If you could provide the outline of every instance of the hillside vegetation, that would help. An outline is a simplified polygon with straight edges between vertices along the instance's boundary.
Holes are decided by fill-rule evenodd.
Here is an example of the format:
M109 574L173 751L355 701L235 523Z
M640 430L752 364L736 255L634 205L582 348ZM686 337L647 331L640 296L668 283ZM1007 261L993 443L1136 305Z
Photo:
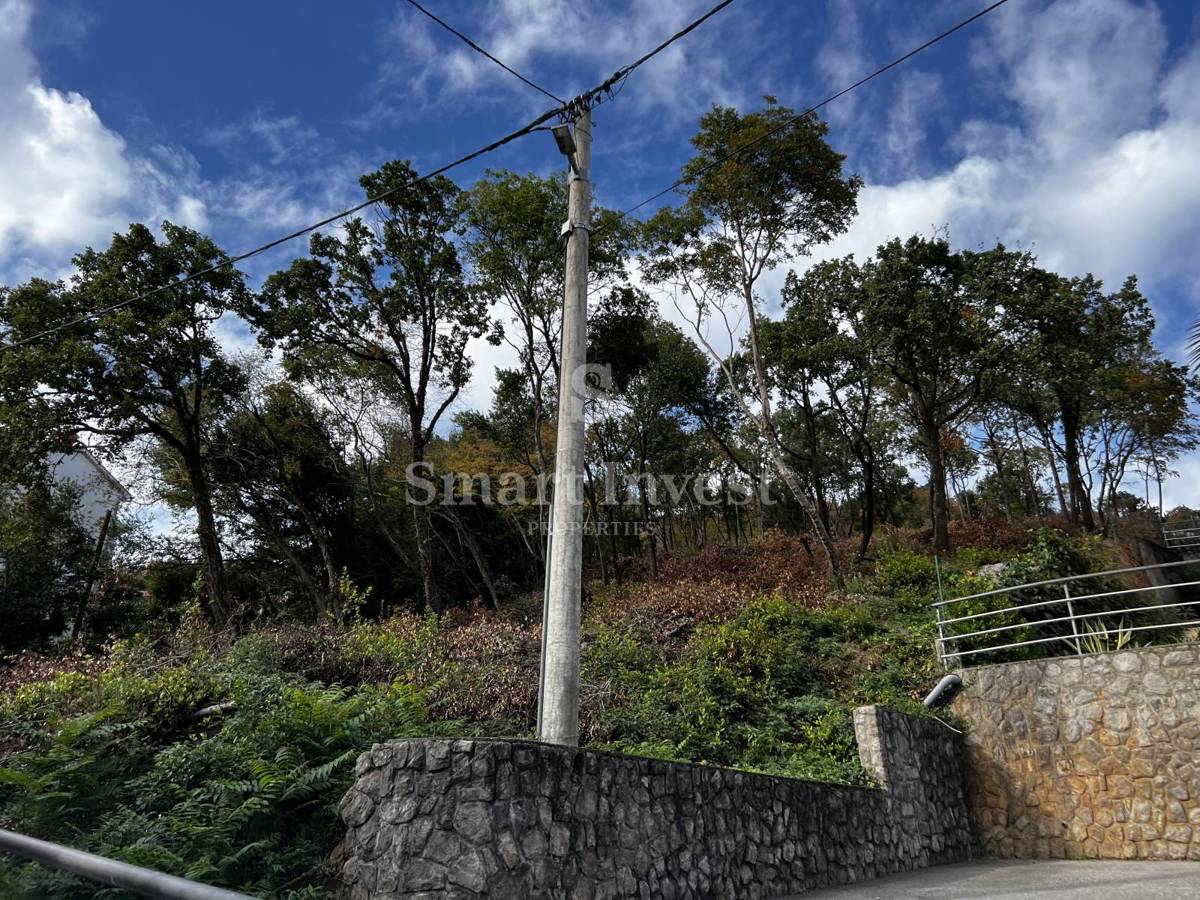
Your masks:
M382 622L262 623L245 632L210 629L197 608L93 652L21 655L2 674L7 693L0 707L0 823L17 830L150 867L265 896L324 896L330 887L339 828L333 809L350 782L355 755L377 741L408 735L531 735L535 716L541 599L531 596L503 609L397 616ZM881 703L920 713L919 699L941 674L933 655L934 626L927 606L937 591L933 564L914 532L895 532L878 539L876 560L833 591L800 540L773 532L750 545L713 545L696 555L664 559L657 581L630 581L619 587L593 584L584 609L583 730L587 746L846 783L869 783L859 764L849 713L856 704ZM983 564L1008 559L1018 580L1112 561L1116 546L1026 523L995 523L958 534L961 549L942 568L952 591L983 585L976 571ZM0 895L24 897L93 897L94 887L57 873L1 858Z
M897 236L859 257L829 258L828 244L853 226L863 179L852 171L829 124L766 98L757 110L714 106L700 117L676 196L641 219L597 205L589 223L586 371L563 357L563 228L568 176L490 170L463 185L395 159L359 179L367 203L332 230L318 230L272 273L241 271L211 237L173 222L136 223L56 267L71 276L0 287L0 655L8 657L0 716L0 820L27 833L251 893L316 897L329 889L339 831L334 811L358 753L375 741L411 734L529 735L534 729L543 588L554 504L577 475L584 481L582 739L589 747L861 784L849 710L865 702L912 709L940 674L933 651L934 550L949 590L964 594L1129 560L1114 537L1195 514L1165 507L1173 472L1200 447L1200 378L1155 343L1155 303L1133 276L1109 286L1087 272L1053 272L1023 246L959 247L945 231ZM102 510L56 475L55 459L85 451L112 468L136 502ZM91 885L0 859L0 897L94 897ZM554 468L568 422L583 429L582 472ZM509 367L485 371L481 344L505 345Z

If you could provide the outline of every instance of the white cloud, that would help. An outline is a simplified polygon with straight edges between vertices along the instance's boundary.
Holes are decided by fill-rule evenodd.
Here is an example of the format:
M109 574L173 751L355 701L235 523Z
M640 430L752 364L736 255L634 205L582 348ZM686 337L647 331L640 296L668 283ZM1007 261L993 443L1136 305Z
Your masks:
M709 9L711 0L633 0L617 13L610 4L581 4L572 0L499 0L478 6L472 21L449 21L498 58L557 96L568 98L592 86ZM401 3L383 38L385 57L375 89L377 101L363 122L428 115L435 104L448 100L477 103L522 97L532 111L546 107L550 102L438 27L407 4ZM750 85L729 75L726 59L738 57L741 30L756 17L751 7L733 7L661 53L635 74L639 89L629 95L629 108L642 112L651 110L678 120L690 120L712 103L738 104L754 93ZM567 67L572 74L568 83L558 83L545 73Z
M887 128L883 136L883 148L888 168L899 175L911 175L920 169L925 156L926 129L930 118L942 108L942 79L939 75L914 69L901 78L895 99L888 111Z
M468 342L466 354L474 363L470 382L463 388L455 402L453 412L464 410L488 411L492 405L496 369L516 369L520 364L518 353L507 341L495 346L481 337ZM448 418L441 423L440 431L448 431L451 424ZM502 308L497 308L493 313L502 316Z
M860 214L848 233L823 250L823 256L870 253L883 240L948 225L955 242L968 246L1000 240L1033 248L1045 264L1073 274L1091 270L1111 284L1136 271L1147 285L1195 275L1200 267L1190 248L1200 220L1200 169L1193 161L1200 143L1200 107L1194 86L1200 78L1200 56L1195 49L1163 75L1165 40L1158 8L1119 0L1062 0L1037 14L997 15L988 41L979 45L975 60L986 77L999 79L1020 110L1021 125L976 118L963 125L951 146L963 153L956 163L938 174L866 186L860 196Z
M1178 474L1165 480L1163 486L1163 506L1165 511L1169 511L1179 506L1186 506L1192 509L1200 509L1200 459L1189 458L1180 461L1172 467ZM1156 503L1156 487L1152 483L1150 490L1152 504ZM1136 490L1132 487L1127 485L1127 489Z
M828 6L828 14L831 25L829 37L818 53L816 61L819 71L825 76L828 86L839 88L857 81L868 70L870 61L865 53L859 8L855 3L831 2ZM835 125L844 125L853 120L860 94L850 93L828 108L824 115Z
M1195 161L1200 138L1200 44L1194 44L1167 67L1167 38L1158 6L1126 0L1062 0L1035 8L1031 2L989 16L986 36L973 42L973 64L982 82L995 86L1016 113L982 104L948 144L958 159L935 174L867 184L859 196L860 213L847 233L820 250L819 258L871 255L881 242L948 226L954 243L968 247L1000 241L1034 250L1044 265L1071 275L1091 271L1115 288L1126 275L1136 273L1153 304L1157 289L1200 296L1200 261L1194 253L1195 236L1200 229L1200 168ZM1200 462L1188 458L1165 486L1167 505L1200 505ZM898 128L897 111L910 87L901 81L888 138L900 156L920 153L924 138L919 121L909 133ZM1164 350L1179 359L1183 341L1178 333L1159 333ZM917 119L928 114L913 94L908 114ZM852 40L849 54L830 54L837 61L856 58Z
M0 198L0 279L62 274L68 255L137 219L156 221L166 216L184 224L204 225L205 205L197 196L173 188L169 175L156 160L131 154L122 138L104 125L85 96L44 85L28 46L31 6L26 0L0 0Z
M990 40L976 44L976 62L984 71L998 69L1006 75L1006 92L1018 104L1030 126L1030 134L1051 159L1069 161L1074 154L1103 145L1133 129L1147 125L1154 111L1153 102L1167 40L1158 6L1118 0L1060 0L1035 13L1028 5L1019 13L1009 9L989 18Z

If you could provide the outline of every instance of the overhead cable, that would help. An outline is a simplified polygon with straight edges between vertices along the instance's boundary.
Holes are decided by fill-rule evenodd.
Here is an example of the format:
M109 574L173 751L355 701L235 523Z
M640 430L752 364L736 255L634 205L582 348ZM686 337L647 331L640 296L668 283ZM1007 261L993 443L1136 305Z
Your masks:
M547 90L512 68L480 46L470 38L446 22L414 0L406 0L409 4L447 31L457 37L472 49L479 53L518 79L561 105L566 105L566 101Z

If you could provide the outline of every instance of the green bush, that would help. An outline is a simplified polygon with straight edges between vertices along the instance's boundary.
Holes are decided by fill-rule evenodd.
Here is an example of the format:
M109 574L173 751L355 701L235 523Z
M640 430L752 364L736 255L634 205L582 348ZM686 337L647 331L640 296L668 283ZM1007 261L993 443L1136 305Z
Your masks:
M325 860L340 834L334 806L349 786L355 757L374 742L426 730L454 730L426 723L421 693L403 682L350 689L297 683L295 677L212 673L199 663L144 674L121 666L97 676L68 675L24 689L0 708L0 724L23 722L26 750L11 755L0 770L0 820L26 833L173 874L271 896L307 896L322 893ZM0 892L15 897L82 898L95 896L94 885L34 866L0 858ZM234 706L228 713L197 721L191 715L198 705L214 698L215 685Z
M908 549L898 548L882 555L879 560L873 584L873 592L892 600L900 609L913 609L926 607L937 599L937 578L934 564L931 559Z
M1009 561L1012 554L1006 551L991 548L961 547L955 553L953 559L953 566L955 570L962 572L972 572L977 570L982 566Z
M607 729L606 747L640 755L737 767L785 775L853 783L863 782L848 705L835 697L820 695L835 685L828 672L842 664L847 634L868 630L869 614L843 607L832 613L814 613L780 598L753 600L733 621L697 629L681 660L661 664L627 633L607 631L593 644L591 667L604 660L619 690L602 718Z

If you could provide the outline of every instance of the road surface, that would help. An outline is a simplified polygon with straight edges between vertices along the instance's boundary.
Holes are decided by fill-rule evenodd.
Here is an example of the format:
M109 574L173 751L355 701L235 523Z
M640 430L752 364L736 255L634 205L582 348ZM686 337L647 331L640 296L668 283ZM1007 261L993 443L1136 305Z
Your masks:
M1136 900L1192 900L1200 897L1200 862L1084 861L1064 861L987 860L933 868L877 879L857 885L821 890L802 895L803 900L974 900L1106 900L1110 898L1132 898Z

